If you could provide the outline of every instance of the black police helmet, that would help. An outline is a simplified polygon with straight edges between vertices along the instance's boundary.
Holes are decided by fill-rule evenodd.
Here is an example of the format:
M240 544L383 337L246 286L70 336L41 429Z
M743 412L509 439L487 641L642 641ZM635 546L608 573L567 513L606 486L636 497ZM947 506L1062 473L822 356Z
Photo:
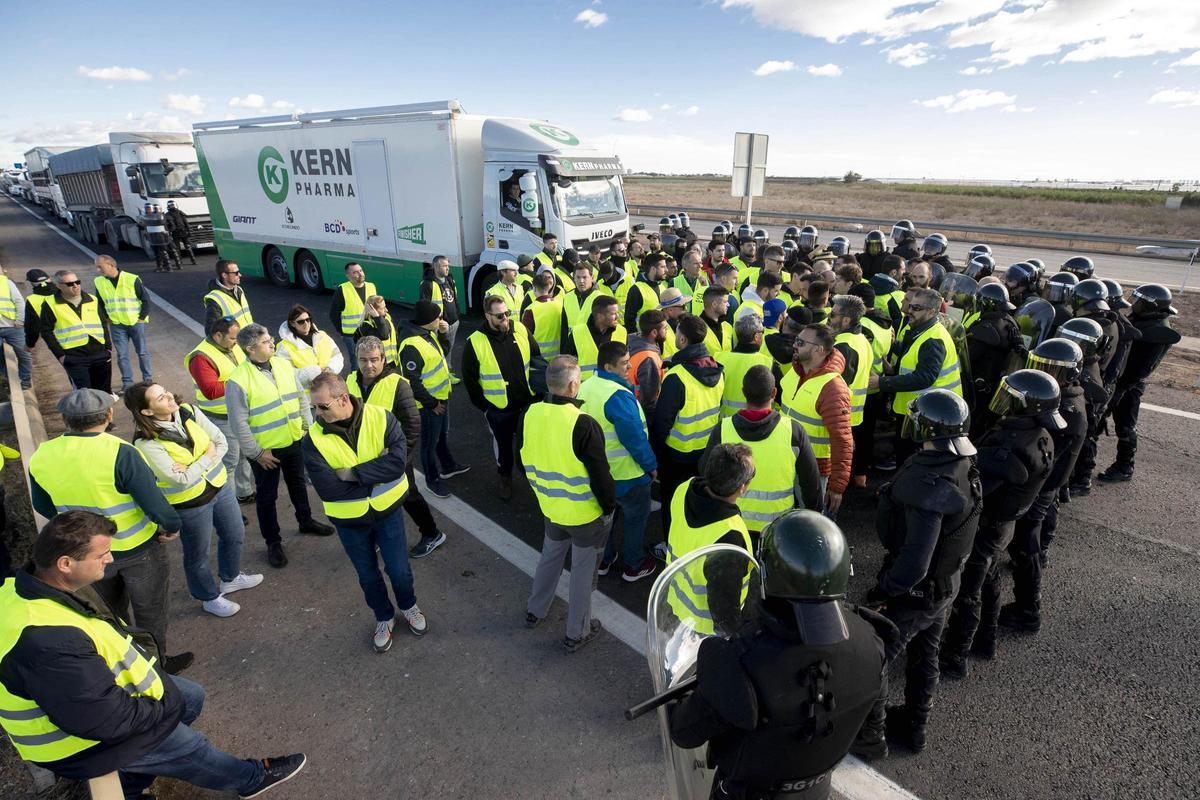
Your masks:
M975 298L975 306L978 311L1000 311L1013 312L1017 307L1010 302L1008 290L1002 283L988 283L978 287Z
M1011 289L1016 288L1026 288L1030 286L1035 277L1034 268L1025 262L1019 262L1009 266L1004 272L1003 281L1005 285Z
M753 237L755 241L759 246L763 246L769 241L769 237L767 233L764 229L756 229L753 233Z
M783 234L783 241L794 240L798 238L800 231L798 227L793 225L786 228Z
M732 243L727 241L724 246L725 259L730 259L736 256L737 250Z
M737 227L737 234L740 241L751 237L752 233L751 227L748 224L744 223Z
M721 220L720 225L724 228L727 235L733 232L733 226L731 220Z
M726 235L726 231L723 225L718 225L713 228L711 236L713 241L723 241Z
M850 552L842 532L836 523L819 513L807 510L792 510L775 519L763 531L758 552L764 594L769 597L803 601L837 600L846 596L850 574Z
M1061 393L1059 385L1051 375L1034 369L1020 369L1002 377L1000 383L989 404L989 410L1000 417L1035 417L1048 429L1059 432L1067 426L1058 410Z
M679 226L682 228L688 228L690 224L690 217L686 212L682 211L678 213Z
M843 236L836 236L830 241L828 248L834 255L839 256L844 255L850 252L850 245L848 239Z
M562 254L561 259L563 263L572 267L578 265L580 261L580 257L578 251L573 248L567 248Z
M974 455L977 451L966 436L971 423L968 405L962 397L946 389L932 389L910 401L907 414L903 422L901 436L917 443L932 442L937 449L963 456Z
M871 230L866 236L864 240L864 251L870 255L878 255L883 253L885 249L885 237L881 230Z
M968 260L979 255L983 255L992 256L992 251L989 245L983 244L976 244L971 247L968 253Z
M810 252L816 248L819 240L819 233L815 226L809 225L805 225L800 231L797 243L802 252Z
M1033 266L1038 273L1039 277L1045 273L1046 268L1044 263L1041 259L1033 258L1029 258L1024 261Z
M1090 278L1081 281L1070 289L1070 300L1072 308L1076 311L1106 311L1110 309L1107 303L1108 289L1101 280Z
M1131 293L1134 299L1131 313L1146 313L1158 311L1174 315L1179 313L1171 304L1172 294L1168 288L1160 284L1151 284L1140 285Z
M916 237L917 233L914 223L909 220L900 220L894 224L891 231L891 235L894 243L898 245L908 241L914 241Z
M789 239L785 239L780 243L787 257L794 257L798 250L798 244L793 240Z
M1068 259L1061 265L1061 270L1073 273L1081 280L1093 277L1095 266L1090 258L1083 256L1076 256Z
M1045 286L1045 299L1052 303L1060 304L1066 302L1070 294L1071 289L1079 282L1079 278L1071 272L1059 272L1049 278Z
M670 219L667 217L661 217L658 224L661 231L665 232L672 228Z
M1053 377L1062 388L1078 380L1081 374L1083 351L1075 341L1061 337L1047 339L1029 352L1026 363L1026 368L1039 370Z
M977 280L990 276L995 272L995 260L989 255L981 254L971 258L965 270L965 274Z
M1108 279L1101 279L1108 291L1107 302L1111 310L1119 310L1131 307L1131 303L1125 299L1123 292L1123 288L1116 280Z
M939 233L934 233L925 237L922 246L923 255L927 257L936 257L945 253L948 247L948 241L944 235Z
M1086 359L1095 355L1099 344L1104 335L1102 327L1095 320L1084 317L1078 317L1065 321L1058 330L1055 336L1068 339L1076 343L1082 350Z

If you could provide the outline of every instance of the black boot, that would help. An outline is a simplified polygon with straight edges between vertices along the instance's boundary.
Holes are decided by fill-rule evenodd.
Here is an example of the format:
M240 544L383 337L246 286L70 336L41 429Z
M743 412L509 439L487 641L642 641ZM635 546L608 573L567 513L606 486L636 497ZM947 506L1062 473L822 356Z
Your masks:
M1131 480L1133 476L1133 464L1124 464L1118 460L1105 470L1097 475L1097 480L1107 483L1120 482L1126 482Z
M989 626L981 626L977 630L971 645L970 656L989 661L995 657L997 646L997 628Z
M859 732L851 746L850 752L857 757L866 761L880 760L889 756L888 742L885 733L885 724L883 720L876 722L868 718Z
M886 726L887 737L888 741L914 753L921 753L926 746L927 714L915 714L906 706L892 706L887 709Z
M1001 610L999 618L999 624L1008 629L1023 633L1037 633L1041 627L1040 609L1023 607L1014 602L1005 605Z

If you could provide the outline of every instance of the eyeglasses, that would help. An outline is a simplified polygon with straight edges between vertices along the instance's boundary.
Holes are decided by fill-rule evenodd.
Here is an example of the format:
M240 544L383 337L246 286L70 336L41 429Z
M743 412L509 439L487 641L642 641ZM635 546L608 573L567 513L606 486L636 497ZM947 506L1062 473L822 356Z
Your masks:
M908 307L909 312L930 310L930 307L918 304L910 304Z
M512 311L507 311L502 313L498 313L488 312L488 315L497 318L497 319L510 318L514 315Z
M329 403L314 403L314 405L318 410L327 411L341 400L346 395L343 395L332 399Z
M303 318L294 320L294 323L298 325L310 324L312 322L311 318Z
M810 346L819 347L820 343L812 341L801 339L803 338L797 338L794 344L798 347L805 346Z
M82 282L78 279L73 281L61 281L59 285L66 286L80 286Z
M780 258L767 258L766 261L772 263L776 263L780 264L784 263L784 259Z
M227 271L223 274L230 275L240 275L240 271Z

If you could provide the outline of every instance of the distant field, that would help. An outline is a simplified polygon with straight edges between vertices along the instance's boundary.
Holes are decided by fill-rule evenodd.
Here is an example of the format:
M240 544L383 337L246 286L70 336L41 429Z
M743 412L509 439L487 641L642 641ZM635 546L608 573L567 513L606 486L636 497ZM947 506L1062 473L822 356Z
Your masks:
M784 179L766 181L765 195L754 200L756 210L887 219L905 218L971 225L1179 239L1200 238L1200 206L1171 210L1163 206L1164 194L1156 192L1005 187L951 186L940 184L815 183ZM627 201L631 204L737 209L741 200L730 196L728 179L633 178L626 178Z

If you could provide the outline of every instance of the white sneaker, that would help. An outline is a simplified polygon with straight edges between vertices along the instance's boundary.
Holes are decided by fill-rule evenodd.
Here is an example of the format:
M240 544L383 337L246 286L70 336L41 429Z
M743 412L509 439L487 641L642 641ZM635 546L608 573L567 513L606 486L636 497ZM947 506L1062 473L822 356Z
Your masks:
M408 610L401 610L401 614L405 619L409 626L412 633L418 636L424 635L428 628L426 617L416 604Z
M215 599L202 602L202 606L203 610L218 617L224 618L233 616L240 611L240 605L225 598L224 595L219 595Z
M263 579L263 575L259 574L253 574L239 573L232 581L220 581L220 590L222 594L227 594L241 590L255 587L262 583Z
M377 622L376 628L373 638L373 647L377 653L383 653L389 650L392 645L392 633L394 620L389 620L384 622Z

